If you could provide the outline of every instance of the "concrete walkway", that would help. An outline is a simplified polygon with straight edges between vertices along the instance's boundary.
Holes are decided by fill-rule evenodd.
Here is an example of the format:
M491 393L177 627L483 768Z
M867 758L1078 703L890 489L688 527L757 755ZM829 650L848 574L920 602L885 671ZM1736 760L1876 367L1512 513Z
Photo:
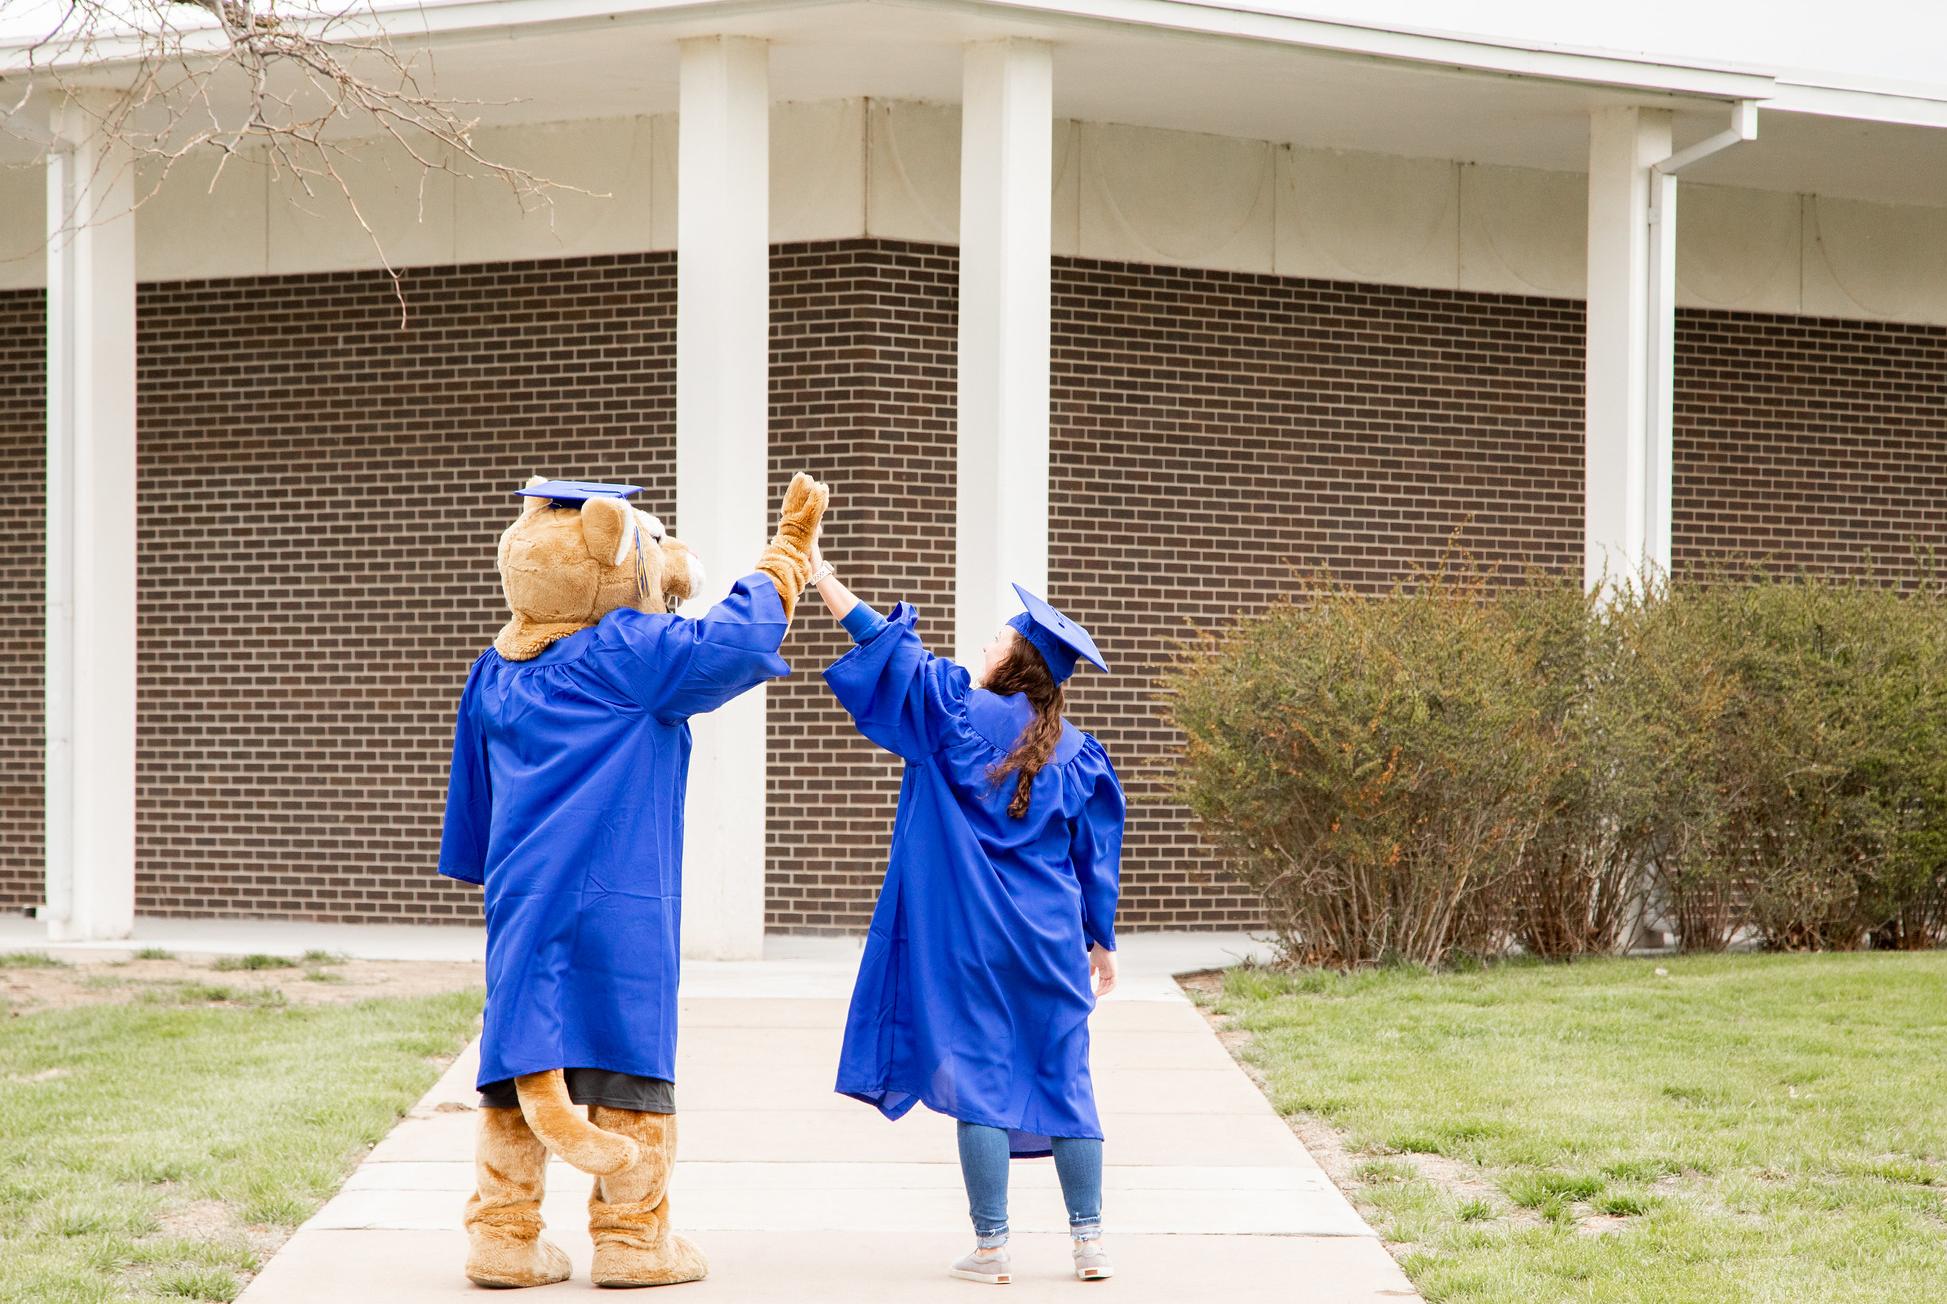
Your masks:
M966 1301L981 1287L948 1279L943 1268L971 1244L951 1121L919 1109L895 1125L831 1090L846 999L859 953L856 939L773 938L763 962L686 964L679 1071L680 1157L671 1195L675 1223L711 1256L712 1276L674 1296L691 1302ZM1122 987L1094 1016L1094 1070L1107 1140L1104 1218L1119 1277L1097 1289L1134 1301L1254 1300L1373 1301L1418 1298L1385 1250L1221 1046L1169 975L1232 962L1255 949L1245 937L1139 934L1125 940ZM245 1304L394 1303L480 1297L463 1279L462 1205L471 1185L475 1048L470 1046L325 1207L276 1254L241 1297ZM1051 1162L1015 1163L1010 1197L1016 1276L1006 1300L1070 1299L1083 1285L1069 1276L1065 1219ZM417 942L275 926L165 928L159 922L137 944L285 952L311 946L408 958L401 951L461 959L468 929ZM521 1299L588 1298L587 1177L555 1162L544 1217L577 1268L574 1281L522 1294ZM0 946L25 943L0 931Z

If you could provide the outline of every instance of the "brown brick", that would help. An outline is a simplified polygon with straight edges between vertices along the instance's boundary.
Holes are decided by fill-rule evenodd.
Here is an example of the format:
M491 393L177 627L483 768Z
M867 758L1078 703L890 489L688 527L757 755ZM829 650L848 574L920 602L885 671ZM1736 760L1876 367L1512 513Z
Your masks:
M512 510L508 489L532 470L635 481L673 528L674 259L656 254L412 270L406 329L382 275L346 273L147 285L139 291L140 513L138 907L146 912L404 921L476 918L475 894L433 875L453 703L466 667L502 619L491 544ZM1109 746L1134 798L1125 871L1125 927L1234 927L1257 918L1163 786L1174 737L1158 717L1154 679L1183 631L1255 609L1316 568L1376 587L1438 557L1451 536L1489 562L1575 571L1581 562L1582 308L1571 302L1059 259L1054 278L1051 597L1095 629L1118 674L1075 681L1072 711ZM1679 318L1675 529L1678 570L1732 556L1911 579L1915 545L1947 545L1945 329L1686 310ZM835 485L828 547L854 587L876 603L913 601L935 646L951 645L956 254L947 247L855 240L773 251L772 487L806 466ZM882 867L899 772L851 730L816 677L844 637L814 610L786 646L797 673L771 690L767 917L773 927L823 932L864 926ZM0 726L0 907L40 899L42 533L34 513L0 538ZM43 476L42 293L0 292L0 466L17 485ZM706 558L721 579L747 560Z

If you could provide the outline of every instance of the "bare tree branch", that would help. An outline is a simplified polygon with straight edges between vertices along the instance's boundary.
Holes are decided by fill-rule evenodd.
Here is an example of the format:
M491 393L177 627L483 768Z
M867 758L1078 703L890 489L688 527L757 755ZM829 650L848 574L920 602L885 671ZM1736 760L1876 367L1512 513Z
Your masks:
M79 104L106 138L127 146L132 165L149 164L152 178L135 201L138 206L154 196L177 163L199 151L218 155L208 188L212 193L233 159L264 166L290 188L295 207L335 192L362 229L391 280L404 322L406 305L398 272L345 173L358 147L377 139L417 167L420 218L427 181L437 171L460 177L493 176L507 183L522 208L545 204L552 225L556 191L607 197L493 158L475 142L482 109L514 102L441 97L432 87L431 53L425 49L400 50L374 0L66 0L48 5L49 25L0 76L3 129L43 147L50 142L33 127L35 99Z

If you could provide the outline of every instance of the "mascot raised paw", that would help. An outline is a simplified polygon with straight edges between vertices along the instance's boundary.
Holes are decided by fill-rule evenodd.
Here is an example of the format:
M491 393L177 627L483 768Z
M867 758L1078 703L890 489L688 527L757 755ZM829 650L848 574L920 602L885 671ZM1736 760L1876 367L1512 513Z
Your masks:
M722 601L699 619L671 613L704 584L699 561L654 518L629 506L633 486L534 480L520 490L524 508L500 539L497 564L512 617L472 667L459 705L439 872L485 887L488 991L481 1047L477 1188L466 1205L467 1277L481 1286L524 1287L568 1279L567 1256L542 1237L541 1203L548 1152L596 1177L588 1208L596 1285L646 1287L701 1279L708 1269L701 1252L670 1229L667 1186L676 1153L674 1082L684 797L690 744L689 719L789 670L777 653L806 580L828 490L802 473L789 485L774 540Z

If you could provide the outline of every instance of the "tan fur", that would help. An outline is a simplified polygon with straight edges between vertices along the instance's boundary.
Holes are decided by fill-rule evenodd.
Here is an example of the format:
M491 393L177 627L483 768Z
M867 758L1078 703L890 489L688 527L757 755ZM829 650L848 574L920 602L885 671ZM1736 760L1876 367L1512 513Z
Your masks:
M521 515L504 532L498 545L498 566L511 617L495 639L495 648L508 660L530 660L554 642L593 625L611 611L628 608L662 613L691 595L694 588L690 549L674 537L653 538L642 515L618 499L589 499L580 510L552 507L546 498L526 498ZM647 582L639 589L638 556ZM537 475L528 485L542 483Z
M653 537L644 515L617 499L590 499L579 510L552 507L546 498L525 498L522 513L504 532L498 546L498 566L511 617L493 643L503 657L516 661L532 659L552 643L598 623L610 611L627 608L661 613L696 595L699 568L690 549L674 536ZM754 568L772 576L789 617L809 575L809 551L828 499L827 487L800 472L786 491L778 531ZM638 557L647 583L638 584Z
M569 1259L559 1248L541 1237L546 1149L527 1125L520 1110L482 1108L476 1144L476 1193L469 1198L463 1218L470 1243L465 1275L477 1285L495 1287L528 1287L564 1281L571 1275Z
M589 499L580 511L584 548L589 558L605 566L626 565L634 561L628 552L639 527L639 519L634 510L621 499Z
M781 507L779 527L770 544L763 551L754 569L771 576L783 602L788 621L794 615L796 601L810 577L810 550L828 503L829 492L826 486L802 472L796 474L788 487Z
M526 1123L547 1149L582 1171L598 1175L614 1174L635 1166L641 1157L636 1143L626 1137L611 1134L592 1124L570 1100L562 1069L515 1077L516 1092Z
M591 1279L597 1286L630 1287L664 1285L703 1279L708 1270L707 1260L693 1244L670 1230L667 1184L675 1159L676 1117L593 1105L589 1111L592 1122L606 1131L630 1137L639 1145L641 1160L623 1173L597 1178L589 1202L589 1226L595 1248Z
M701 573L701 566L687 545L672 536L664 536L661 545L664 562L662 586L667 605L665 609L672 609L696 596L696 579Z

